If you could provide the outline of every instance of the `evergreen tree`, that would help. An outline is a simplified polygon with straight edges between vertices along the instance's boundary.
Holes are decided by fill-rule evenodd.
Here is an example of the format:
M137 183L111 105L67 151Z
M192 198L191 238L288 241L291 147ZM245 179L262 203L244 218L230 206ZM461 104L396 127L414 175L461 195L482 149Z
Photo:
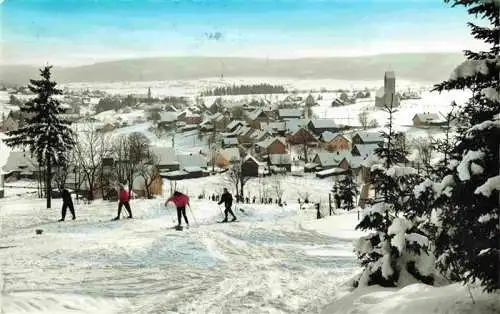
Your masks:
M355 206L355 198L358 193L358 189L356 184L353 179L353 175L350 169L345 176L339 181L338 190L339 195L342 202L342 208L348 210L352 210Z
M59 102L54 96L62 94L62 91L56 87L57 83L51 80L51 70L52 66L47 66L40 70L41 79L37 80L31 79L28 87L30 91L37 95L36 97L30 100L21 107L21 112L26 115L26 126L7 133L9 138L5 140L7 146L28 148L35 157L40 165L45 165L47 208L51 208L52 167L65 164L67 161L65 152L71 150L74 145L72 137L72 131L69 126L70 122L64 120L59 117L64 111Z
M398 137L393 128L393 115L396 111L391 104L383 108L389 115L388 132L381 132L384 139L384 145L376 149L374 158L370 159L368 166L371 166L371 181L375 188L379 199L372 207L365 210L366 214L355 229L370 230L374 232L358 240L355 250L362 264L364 271L358 281L358 285L369 285L378 284L384 286L399 286L401 277L406 278L412 275L416 278L428 283L433 283L433 256L427 252L429 242L427 237L418 229L418 224L413 222L416 215L410 206L414 203L413 190L414 185L419 182L415 169L397 165L404 162L407 152L403 151L403 146L396 141Z
M470 15L478 16L488 22L489 26L479 26L470 22L471 34L476 38L490 45L490 50L477 52L465 51L466 61L456 68L449 80L436 85L434 90L440 91L458 89L469 89L473 95L460 110L457 119L460 125L455 146L450 149L447 168L443 172L443 176L439 185L442 192L438 197L435 206L440 208L437 222L436 247L439 268L453 277L467 283L479 282L487 292L491 292L500 289L499 272L500 249L499 208L499 191L500 187L499 164L500 124L499 116L500 106L499 96L500 92L499 72L500 68L500 13L500 2L495 0L456 0L451 2L453 6L463 5Z

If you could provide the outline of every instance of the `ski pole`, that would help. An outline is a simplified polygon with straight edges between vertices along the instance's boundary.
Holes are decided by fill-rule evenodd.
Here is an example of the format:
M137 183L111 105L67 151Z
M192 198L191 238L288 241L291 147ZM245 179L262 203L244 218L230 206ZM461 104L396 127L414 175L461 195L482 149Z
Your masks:
M221 207L219 205L218 207L220 211L222 216L224 217L225 216L224 212L223 212Z
M188 205L190 211L193 218L193 219L198 226L199 226L199 225L194 215L190 205Z

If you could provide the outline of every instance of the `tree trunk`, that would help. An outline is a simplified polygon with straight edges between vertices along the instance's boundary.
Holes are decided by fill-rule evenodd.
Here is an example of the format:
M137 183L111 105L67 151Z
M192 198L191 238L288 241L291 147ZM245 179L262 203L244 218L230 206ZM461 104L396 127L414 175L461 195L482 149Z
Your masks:
M304 148L303 146L304 151L305 163L308 163L309 162L308 157L308 153L307 140L305 140L304 143Z
M243 199L244 193L244 181L243 176L241 176L240 181L240 194Z
M50 209L51 207L51 185L52 175L51 171L52 171L51 159L52 158L48 157L46 159L46 203L47 209Z

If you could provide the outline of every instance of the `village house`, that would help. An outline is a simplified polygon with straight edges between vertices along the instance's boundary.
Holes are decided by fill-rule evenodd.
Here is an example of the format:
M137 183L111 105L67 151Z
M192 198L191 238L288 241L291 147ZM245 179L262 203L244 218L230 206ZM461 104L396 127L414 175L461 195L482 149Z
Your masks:
M19 151L11 151L8 156L5 164L2 168L2 172L6 181L14 180L27 179L35 179L39 172L38 163L35 158L31 157L30 153Z
M287 119L283 122L285 122L286 134L292 134L296 132L301 128L307 128L307 127L309 120L305 119Z
M242 126L242 127L238 129L238 136L237 134L238 142L241 143L243 145L247 146L252 145L253 141L253 137L252 137L256 130L250 127L246 126Z
M288 137L288 142L293 145L300 145L309 144L317 142L317 140L311 132L307 129L303 127L301 127L296 131Z
M197 125L201 123L202 121L201 115L192 113L188 113L183 119L183 123L184 122L188 125Z
M237 147L239 144L238 138L236 137L226 137L222 139L222 148L224 148Z
M255 152L261 156L273 154L286 154L287 148L285 141L279 138L271 138L264 141L259 142L255 144Z
M442 117L440 117L437 113L423 112L425 113L420 113L415 115L412 119L413 123L413 126L418 128L422 127L426 127L439 126L446 125L446 120Z
M262 127L260 127L262 122L267 122L271 121L271 120L268 114L261 108L259 108L247 114L247 121L248 125L256 129L260 129Z
M241 166L241 168L242 176L247 177L257 177L259 176L259 172L260 162L254 157L250 155L247 155L243 160Z
M345 170L349 169L349 162L348 160L349 154L336 153L324 152L320 152L315 155L312 161L312 163L316 164L318 168L323 169L340 168Z
M209 132L214 130L214 126L212 121L210 120L205 120L201 122L198 127L201 132Z
M8 114L3 120L0 129L3 132L8 132L16 130L19 128L19 123L15 120L11 114Z
M270 132L272 134L276 136L279 135L279 136L283 136L285 135L286 125L285 127L285 122L261 122L260 127L261 130Z
M237 120L233 120L227 125L226 130L228 132L234 132L245 125L244 121Z
M229 148L218 151L215 157L215 165L221 168L229 168L232 164L239 163L241 159L240 152L238 148Z
M356 133L355 133L352 138L352 145L359 144L382 144L384 143L384 139L380 133L378 132L373 132L361 131Z
M230 121L230 120L227 116L220 113L218 113L214 116L212 121L214 126L217 131L222 131L226 128Z
M187 154L178 154L176 155L176 159L179 164L179 169L183 170L187 168L194 168L196 167L202 169L206 169L208 164L206 158L202 154L198 153L191 153Z
M301 119L302 117L302 110L300 109L279 109L278 112L278 117L280 120L293 119Z
M335 132L339 131L342 127L340 125L336 124L334 120L332 119L314 119L309 121L308 126L309 130L310 130L319 137L325 131Z
M329 151L333 152L342 151L350 151L351 149L351 141L346 135L338 133L334 133L327 131L322 133L321 138L321 139L324 143L324 147Z
M175 128L178 118L177 114L176 112L168 111L163 111L165 112L160 112L160 118L158 122L158 127L161 128L168 130Z
M153 179L150 183L149 189L151 196L161 196L163 192L163 180L159 173L155 175L155 171L154 166L151 166L149 170L151 173ZM144 177L139 175L134 178L132 186L132 190L134 194L138 197L147 197L146 186L146 182L144 179Z
M273 166L280 169L284 169L288 172L292 171L291 170L292 163L291 156L288 154L270 154L269 157L269 164L273 170Z
M177 160L176 156L175 149L171 147L163 147L155 146L151 148L157 159L157 164L158 168L161 173L170 171L179 170L180 166L179 162Z

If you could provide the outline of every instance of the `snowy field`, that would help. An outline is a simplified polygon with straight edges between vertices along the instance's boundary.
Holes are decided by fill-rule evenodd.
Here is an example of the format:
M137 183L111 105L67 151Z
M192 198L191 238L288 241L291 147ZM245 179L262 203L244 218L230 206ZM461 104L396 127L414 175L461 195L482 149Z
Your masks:
M4 313L252 313L390 314L399 313L500 314L500 297L482 294L478 288L471 288L476 304L470 300L466 287L456 284L434 287L414 283L400 289L370 287L351 290L352 278L361 271L353 252L352 241L364 233L354 230L358 214L342 212L316 221L314 209L300 210L298 204L290 202L284 207L269 205L237 205L235 211L239 222L227 224L215 223L222 218L221 209L215 202L195 199L194 195L211 186L215 188L221 177L212 177L202 186L200 179L184 181L180 188L192 195L192 209L188 210L191 227L181 232L170 228L177 222L172 205L165 207L163 199L145 200L132 200L133 220L110 221L116 214L116 202L96 201L92 204L76 204L77 220L59 223L61 200L54 200L52 210L45 209L45 201L13 188L6 188L7 198L0 200L0 261L2 269L2 294L0 306ZM287 193L296 193L293 189L309 189L312 198L321 196L329 183L319 184L313 188L307 178L300 185L291 187L292 181L286 182ZM249 191L256 193L254 183L249 183ZM44 229L41 235L35 235L35 229Z
M289 78L254 77L240 78L233 77L217 78L210 78L191 80L148 81L140 82L128 82L106 83L93 82L89 83L75 83L63 84L62 86L74 90L97 89L112 94L125 94L146 95L149 87L153 97L178 96L196 96L203 90L226 86L239 85L247 85L265 83L284 86L287 90L291 91L295 90L302 91L315 91L319 92L322 89L330 90L337 89L354 89L377 88L383 85L383 72L380 80L370 81L353 81L328 79L318 80L312 80ZM409 81L402 79L398 79L397 84L398 88L404 89L411 88L417 89L430 86L434 83Z
M76 205L77 220L58 223L60 201L55 200L53 210L44 210L44 201L26 197L10 196L0 201L2 225L0 244L0 257L3 273L3 294L1 307L5 313L314 313L320 312L339 291L339 287L359 269L352 251L351 241L360 233L352 231L356 220L356 214L344 214L316 222L314 211L307 210L299 211L296 203L282 208L264 205L242 205L236 212L241 222L226 224L216 224L221 218L220 208L213 202L192 200L192 212L188 211L192 227L182 232L171 229L174 223L173 208L163 206L163 200L132 200L132 206L135 218L131 220L109 221L116 213L116 203L99 201L89 205ZM44 229L43 235L35 235L35 229ZM337 238L335 228L340 232Z

